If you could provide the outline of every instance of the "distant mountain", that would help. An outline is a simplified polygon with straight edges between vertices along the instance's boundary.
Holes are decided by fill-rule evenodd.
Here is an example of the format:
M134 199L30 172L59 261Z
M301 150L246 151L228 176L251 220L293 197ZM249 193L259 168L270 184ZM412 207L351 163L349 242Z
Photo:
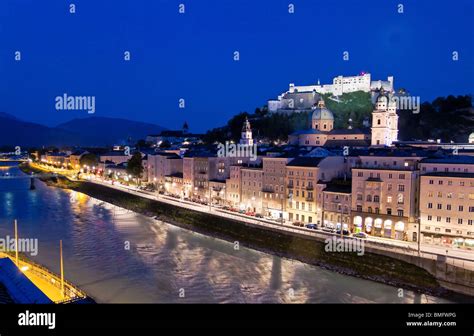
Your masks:
M82 138L86 138L92 144L105 144L109 145L118 144L136 143L138 140L143 139L149 134L157 134L166 128L153 124L116 118L98 117L87 117L89 118L74 119L68 122L59 125L55 128L71 132L79 133Z
M103 146L129 142L135 143L138 139L144 139L147 134L158 133L165 128L157 125L121 119L98 117L92 117L81 119L75 119L55 127L48 127L40 124L23 121L5 113L0 113L0 146L13 146L30 147L53 146Z
M34 123L26 122L19 120L8 115L0 114L0 146L19 146L23 147L36 146L65 145L73 145L75 141L80 142L81 140L77 134L73 134L67 131L49 127Z
M0 118L4 118L9 119L17 120L19 119L14 116L7 113L1 112L0 113Z

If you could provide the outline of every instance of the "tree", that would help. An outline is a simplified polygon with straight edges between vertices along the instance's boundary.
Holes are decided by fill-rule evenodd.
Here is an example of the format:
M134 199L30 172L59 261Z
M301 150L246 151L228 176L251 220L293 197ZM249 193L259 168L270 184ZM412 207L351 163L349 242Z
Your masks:
M85 165L92 167L93 166L97 166L97 165L99 161L98 157L94 154L90 153L86 153L88 154L84 154L80 159L80 164L82 168Z
M164 140L164 142L163 140L159 146L159 148L163 148L164 149L169 148L171 147L171 143L167 140Z
M142 176L144 168L143 169L142 160L142 156L140 152L137 152L133 154L133 155L128 161L126 170L128 174L134 176L137 180L137 184L139 184L140 179Z
M145 140L141 139L136 143L136 147L139 148L148 148L150 147L146 142Z

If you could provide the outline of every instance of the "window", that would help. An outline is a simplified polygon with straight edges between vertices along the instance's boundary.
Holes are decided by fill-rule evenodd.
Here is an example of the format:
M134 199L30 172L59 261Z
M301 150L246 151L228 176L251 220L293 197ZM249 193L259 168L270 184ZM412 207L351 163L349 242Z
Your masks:
M461 218L458 219L458 224L463 224L463 219Z
M392 201L392 196L387 196L387 203L391 203Z
M380 201L380 197L377 195L375 195L373 199L374 202L379 202Z
M402 191L401 192L405 191L405 186L400 184L399 186L398 184L398 191Z
M362 194L357 194L357 199L358 201L362 201L362 197L363 199Z
M428 207L427 205L428 209L432 209L433 207L433 203L428 203Z
M451 223L451 218L449 217L446 218L446 223Z
M372 201L372 197L370 194L366 196L366 200L367 202L371 202Z
M429 180L429 184L431 185L435 183L434 182L433 180Z
M358 176L357 174L358 177L363 177L363 172L358 172Z
M387 215L391 215L392 213L392 209L391 208L387 208L386 211L387 211Z
M437 203L439 204L437 204L437 209L440 210L442 209L442 204Z
M427 217L428 221L432 221L432 215L428 215Z
M356 207L358 212L362 212L362 206L361 205L357 205L357 207Z
M438 183L438 185L443 185L443 180L439 180Z
M397 215L401 217L403 217L404 213L404 211L402 210L397 210Z
M437 222L441 222L441 217L439 216L437 216Z
M463 211L463 207L464 206L460 205L459 204L458 211L462 212Z
M449 210L450 212L451 208L451 204L447 204L446 206L446 210Z
M405 179L405 174L399 174L399 179Z

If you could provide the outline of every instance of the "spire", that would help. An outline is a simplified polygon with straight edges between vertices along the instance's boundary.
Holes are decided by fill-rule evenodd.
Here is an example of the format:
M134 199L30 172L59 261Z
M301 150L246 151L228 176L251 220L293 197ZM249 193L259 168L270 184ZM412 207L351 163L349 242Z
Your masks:
M325 108L325 103L323 99L322 98L321 96L318 102L318 108Z
M320 79L318 77L317 84L318 85L320 85Z
M250 122L249 122L247 117L246 116L244 123L243 122L242 132L251 132L251 127Z
M189 129L189 127L186 121L185 121L182 127L182 129L183 133L187 133Z

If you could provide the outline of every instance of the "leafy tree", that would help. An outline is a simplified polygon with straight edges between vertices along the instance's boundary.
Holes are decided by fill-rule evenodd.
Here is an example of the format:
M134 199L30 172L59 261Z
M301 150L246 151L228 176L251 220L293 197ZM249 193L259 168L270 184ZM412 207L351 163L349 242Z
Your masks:
M139 148L149 148L149 146L146 142L145 140L141 139L136 143L136 147Z
M80 158L80 165L81 167L85 165L90 166L97 166L97 165L99 161L98 157L95 154L89 153L85 154Z
M167 140L164 140L164 142L163 140L159 146L159 148L166 149L166 148L170 148L171 147L171 143Z
M137 152L132 155L132 157L128 160L127 164L127 168L126 169L127 173L131 175L137 179L137 184L139 184L140 179L142 176L144 169L142 163L142 156L140 152Z

